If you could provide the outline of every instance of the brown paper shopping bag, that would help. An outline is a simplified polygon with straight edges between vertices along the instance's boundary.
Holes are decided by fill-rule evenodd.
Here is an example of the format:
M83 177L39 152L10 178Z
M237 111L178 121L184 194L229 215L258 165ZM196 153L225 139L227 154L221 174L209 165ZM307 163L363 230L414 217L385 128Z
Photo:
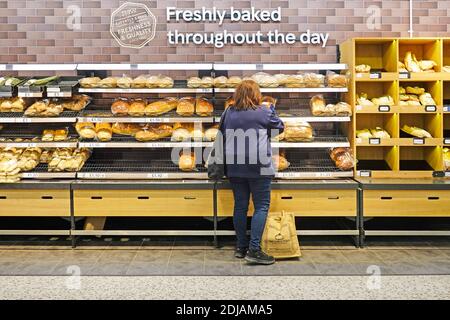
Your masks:
M279 259L288 258L300 257L301 255L299 243L296 230L295 217L293 213L288 213L283 211L280 213L269 213L266 224L261 243L262 250L267 254Z

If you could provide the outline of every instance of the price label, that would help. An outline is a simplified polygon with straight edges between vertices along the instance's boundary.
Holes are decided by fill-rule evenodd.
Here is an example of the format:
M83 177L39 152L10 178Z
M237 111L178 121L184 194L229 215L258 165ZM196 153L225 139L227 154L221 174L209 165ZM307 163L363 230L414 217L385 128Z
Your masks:
M324 177L331 177L331 173L317 173L316 172L315 177L319 178Z
M28 173L26 172L22 174L22 177L25 178L37 178L40 176L36 173Z
M369 144L374 145L379 145L381 143L380 138L369 138Z
M5 69L6 71L10 71L13 70L13 65L11 64L6 64Z
M408 72L402 72L400 73L399 74L399 79L409 79L411 78L411 74Z
M371 171L359 171L359 176L362 177L371 177Z
M169 120L171 119L167 118L146 118L145 117L144 122L149 123L168 123L170 122Z
M435 112L437 111L437 107L434 105L428 105L425 107L425 111L428 112Z
M443 109L444 112L449 112L450 108L449 106L444 106Z
M149 143L145 144L147 146L145 147L152 148L162 148L166 147L166 144L162 143Z
M281 178L296 178L300 177L300 174L298 173L291 172L287 173L278 173L278 176Z
M425 140L422 138L414 138L413 140L413 144L417 145L421 145L425 144Z
M47 92L57 93L61 91L61 88L59 87L47 87Z
M257 71L261 71L264 70L264 64L257 64L256 63L255 68Z
M380 105L378 108L379 112L389 112L390 110L390 106L384 105Z
M104 173L84 173L80 175L81 177L93 179L102 179L106 178L106 174Z
M19 92L18 95L20 97L42 97L42 93L25 92Z
M444 140L444 144L448 144L446 145L450 144L450 138L445 138Z
M147 178L150 179L166 179L170 176L169 175L168 173L149 173L148 175L147 173Z
M16 118L15 121L17 123L31 123L33 120L29 118Z
M201 93L210 93L212 89L208 88L201 88L199 89Z
M104 143L81 143L79 144L84 146L82 147L89 148L99 148L106 147L106 144Z
M381 79L381 73L370 73L370 74L369 78L372 79Z
M138 64L131 64L130 67L131 70L137 70L138 68Z
M450 172L448 171L445 172L445 177L450 177Z

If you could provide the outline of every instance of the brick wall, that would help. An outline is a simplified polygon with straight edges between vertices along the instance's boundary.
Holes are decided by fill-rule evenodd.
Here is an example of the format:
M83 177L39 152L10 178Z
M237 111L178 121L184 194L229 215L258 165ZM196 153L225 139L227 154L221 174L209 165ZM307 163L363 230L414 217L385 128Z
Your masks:
M361 36L408 36L409 20L409 0L384 1L352 0L282 0L276 1L262 0L232 1L184 0L155 1L137 0L132 1L145 3L157 17L159 22L155 39L147 46L141 49L121 48L109 33L110 13L125 1L115 0L56 0L52 1L34 0L2 0L0 4L0 63L56 63L79 62L113 63L128 62L136 63L145 62L283 62L334 62L336 58L336 44L350 37ZM331 33L327 48L313 47L306 47L300 44L292 46L230 46L220 49L203 46L168 46L165 32L176 28L182 31L209 31L220 30L216 25L191 23L165 23L165 7L170 6L181 8L190 8L213 7L227 9L232 6L236 8L246 8L252 6L259 8L271 8L282 7L283 20L281 24L272 23L264 24L241 24L226 22L222 28L229 30L255 31L260 30L265 31L275 28L285 32L310 30ZM415 0L414 19L415 36L450 36L450 0L437 0L421 1ZM382 15L381 30L371 31L366 28L367 8L372 5L380 6ZM81 30L69 30L65 23L68 16L67 9L71 5L77 5L82 9Z

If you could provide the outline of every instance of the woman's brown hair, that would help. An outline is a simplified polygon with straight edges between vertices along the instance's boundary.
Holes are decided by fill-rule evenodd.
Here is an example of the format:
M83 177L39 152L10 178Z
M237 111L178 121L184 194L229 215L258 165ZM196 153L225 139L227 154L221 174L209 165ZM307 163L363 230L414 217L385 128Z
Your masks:
M233 106L238 110L242 110L255 109L261 105L262 97L259 86L255 81L251 80L243 80L237 87L234 94L233 98L234 102Z

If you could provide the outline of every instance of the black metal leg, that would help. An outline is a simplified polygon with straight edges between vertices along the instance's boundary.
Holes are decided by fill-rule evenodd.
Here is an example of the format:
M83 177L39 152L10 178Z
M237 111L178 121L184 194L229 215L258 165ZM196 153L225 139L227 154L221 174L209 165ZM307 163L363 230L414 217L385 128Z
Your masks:
M73 233L73 232L76 228L74 213L74 209L73 202L74 202L73 195L73 191L71 187L70 194L71 201L70 208L70 236L72 249L76 247L76 237Z
M217 183L214 184L213 195L213 219L214 237L214 245L217 249L219 246L217 234L218 219L217 214Z
M360 237L359 243L359 247L362 248L364 247L365 234L364 229L364 223L363 204L363 191L362 189L358 189L358 208L359 226L358 225L359 232L359 239Z

